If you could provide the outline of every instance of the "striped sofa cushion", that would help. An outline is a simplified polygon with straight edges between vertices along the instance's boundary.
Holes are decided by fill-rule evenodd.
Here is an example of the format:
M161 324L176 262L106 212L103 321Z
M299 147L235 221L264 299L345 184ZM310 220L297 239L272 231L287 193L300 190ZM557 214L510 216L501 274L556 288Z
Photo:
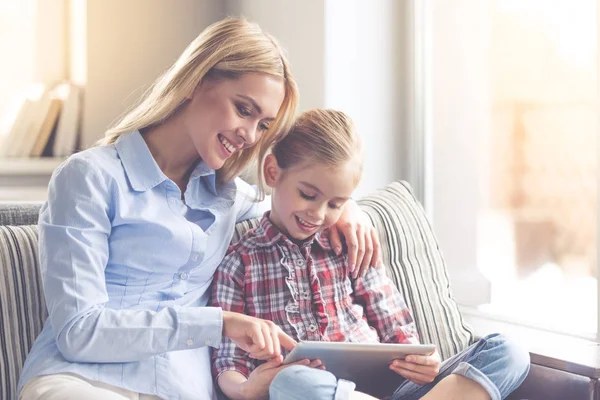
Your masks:
M412 194L407 182L397 181L362 198L357 203L370 217L379 234L383 261L387 269L387 273L404 296L413 313L422 343L435 343L441 356L445 359L457 353L473 342L473 333L463 320L456 303L452 295L447 270L435 237L422 207ZM236 241L249 229L258 225L258 218L238 223L232 240Z
M379 235L383 260L387 269L387 273L404 296L414 316L421 342L436 344L442 359L446 359L462 350L473 342L473 332L464 322L452 294L447 269L431 226L422 207L412 194L409 185L401 180L390 184L359 200L358 204L370 217Z
M250 229L256 228L259 224L260 218L255 218L243 221L236 224L234 233L230 243L235 243L239 241L244 234Z
M38 231L36 225L0 226L0 381L0 399L15 399L19 375L25 358L34 341L41 330L47 315L39 271L38 252Z

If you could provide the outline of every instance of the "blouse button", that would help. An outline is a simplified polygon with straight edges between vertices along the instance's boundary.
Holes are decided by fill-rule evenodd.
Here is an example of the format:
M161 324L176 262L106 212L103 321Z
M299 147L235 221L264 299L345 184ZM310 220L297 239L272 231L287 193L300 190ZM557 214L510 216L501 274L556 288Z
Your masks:
M314 324L312 324L308 326L308 331L313 332L315 332L317 328L318 327Z

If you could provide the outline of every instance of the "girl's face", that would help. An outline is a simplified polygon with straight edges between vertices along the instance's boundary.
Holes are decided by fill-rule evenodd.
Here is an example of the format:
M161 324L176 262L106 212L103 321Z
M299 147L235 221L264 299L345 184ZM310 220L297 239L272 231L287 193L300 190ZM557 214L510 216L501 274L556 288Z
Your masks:
M278 165L274 156L270 154L266 158L264 166L265 181L272 189L272 206L270 216L271 222L289 237L298 240L305 240L315 233L323 230L335 224L342 213L342 208L355 189L358 182L359 164L357 160L352 160L340 166L334 167L322 164L306 162L283 170Z
M260 138L275 118L283 102L285 91L283 80L267 74L247 73L236 79L209 80L201 82L194 91L186 110L185 127L201 159L211 168L215 170L221 168L226 160L236 152L255 145Z

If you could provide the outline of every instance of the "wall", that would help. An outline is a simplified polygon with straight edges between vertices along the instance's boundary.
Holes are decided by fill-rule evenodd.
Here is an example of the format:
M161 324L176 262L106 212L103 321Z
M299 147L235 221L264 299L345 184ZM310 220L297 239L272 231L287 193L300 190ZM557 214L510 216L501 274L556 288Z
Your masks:
M226 10L228 15L235 16L241 16L259 24L264 30L274 36L286 51L292 67L292 71L300 91L300 111L324 106L324 40L325 19L324 0L283 1L261 0L227 0Z
M126 110L131 106L156 78L170 66L184 49L204 28L224 15L223 4L217 1L205 0L178 0L174 2L159 0L88 0L85 8L77 10L84 15L72 15L74 20L85 21L84 32L86 38L84 60L79 60L78 66L71 62L71 74L85 78L86 89L83 115L82 138L82 147L87 147L103 136L106 129Z
M365 144L365 164L363 180L355 195L360 196L397 179L407 177L403 162L406 158L405 138L407 125L404 111L406 107L406 47L404 39L407 35L406 12L409 1L382 0L375 2L366 2L358 0L331 0L326 2L325 11L326 18L325 41L326 45L325 66L325 106L346 111L354 120Z

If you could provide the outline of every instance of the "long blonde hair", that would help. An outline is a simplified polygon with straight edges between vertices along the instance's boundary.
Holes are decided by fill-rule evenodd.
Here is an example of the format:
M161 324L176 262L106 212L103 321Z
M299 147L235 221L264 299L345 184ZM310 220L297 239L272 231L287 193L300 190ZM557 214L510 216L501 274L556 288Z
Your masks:
M283 78L285 90L284 100L275 119L257 145L237 152L225 162L224 166L216 172L219 182L227 182L237 177L244 168L255 159L262 160L279 133L288 131L293 119L298 102L298 92L296 83L291 74L289 63L284 53L275 38L266 33L256 24L240 18L226 18L209 26L188 46L177 60L148 90L137 105L116 123L97 144L101 145L114 143L121 134L154 126L162 123L175 113L204 78L235 79L246 73L263 73ZM261 195L264 187L261 179L259 185Z
M357 185L363 170L363 150L362 141L356 131L354 123L349 116L342 112L328 109L313 109L304 112L297 118L290 130L286 135L279 138L273 147L272 153L275 157L280 168L285 169L292 167L298 164L308 162L338 167L351 160L359 161L356 182Z

